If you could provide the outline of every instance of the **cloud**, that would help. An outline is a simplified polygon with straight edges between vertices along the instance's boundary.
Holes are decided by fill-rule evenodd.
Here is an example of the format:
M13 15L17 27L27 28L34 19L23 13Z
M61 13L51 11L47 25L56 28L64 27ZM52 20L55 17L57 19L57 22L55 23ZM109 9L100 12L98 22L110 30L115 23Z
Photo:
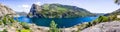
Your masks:
M33 4L41 5L41 2L36 2Z
M27 8L31 6L23 4L22 6L23 8Z
M20 12L24 12L29 13L31 6L32 5L25 4L21 4L23 5L18 5L18 7L20 10L21 11L17 10ZM41 2L34 2L34 4L41 5Z
M21 11L18 12L27 12L28 13L30 9L31 5L26 4L23 4L18 6L21 10Z

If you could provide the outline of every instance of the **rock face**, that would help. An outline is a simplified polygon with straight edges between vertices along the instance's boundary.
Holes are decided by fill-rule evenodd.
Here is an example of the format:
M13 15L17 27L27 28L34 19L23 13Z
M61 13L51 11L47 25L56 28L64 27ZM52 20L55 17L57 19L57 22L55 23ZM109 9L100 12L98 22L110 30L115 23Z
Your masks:
M81 17L93 15L93 14L88 11L85 9L74 6L65 5L57 4L45 4L40 6L35 4L33 4L30 10L30 14L29 12L28 16L33 17L37 17L50 18L63 18L76 17Z
M28 15L28 17L42 17L40 13L39 15L38 12L42 11L41 7L39 5L35 4L33 4Z
M6 6L2 4L0 4L0 16L1 16L9 14L15 14L15 12L10 8L9 8Z
M87 28L81 31L84 32L120 32L120 22L118 21L112 21L114 22L109 22L101 23L91 27Z

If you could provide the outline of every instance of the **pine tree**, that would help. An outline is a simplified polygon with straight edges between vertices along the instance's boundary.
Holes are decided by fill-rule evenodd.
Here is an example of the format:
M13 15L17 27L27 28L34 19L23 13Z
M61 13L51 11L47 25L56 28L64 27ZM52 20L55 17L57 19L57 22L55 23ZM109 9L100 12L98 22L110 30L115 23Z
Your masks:
M50 24L50 28L49 32L59 32L61 31L57 28L57 24L52 20Z

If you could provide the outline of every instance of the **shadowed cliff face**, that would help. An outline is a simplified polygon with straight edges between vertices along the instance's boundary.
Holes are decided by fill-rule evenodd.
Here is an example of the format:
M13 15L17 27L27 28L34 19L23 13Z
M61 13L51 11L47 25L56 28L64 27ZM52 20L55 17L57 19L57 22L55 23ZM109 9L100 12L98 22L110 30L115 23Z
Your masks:
M34 16L37 12L41 11L41 7L39 5L35 4L33 4L30 10L30 14L31 12Z
M35 4L33 4L28 15L28 17L41 17L39 13L38 12L42 11L41 7L39 5Z
M0 16L1 16L9 14L15 14L15 12L10 8L2 4L0 4Z
M45 4L40 6L36 4L33 4L31 8L28 16L31 17L38 17L42 18L40 17L47 18L65 18L78 17L90 16L93 15L93 14L86 10L85 9L74 6L65 5L57 4Z

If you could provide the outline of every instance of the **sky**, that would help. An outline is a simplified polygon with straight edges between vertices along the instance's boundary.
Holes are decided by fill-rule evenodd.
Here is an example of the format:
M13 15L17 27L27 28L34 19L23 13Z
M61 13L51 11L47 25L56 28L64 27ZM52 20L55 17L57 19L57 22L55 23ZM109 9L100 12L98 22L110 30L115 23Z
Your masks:
M40 5L46 4L47 3L48 4L57 3L65 5L70 5L75 6L86 9L87 10L93 13L109 13L114 11L120 8L120 5L115 4L114 1L115 0L0 0L0 4L1 3L11 8L15 11L20 12L27 12L28 13L29 12L31 7L33 3Z

